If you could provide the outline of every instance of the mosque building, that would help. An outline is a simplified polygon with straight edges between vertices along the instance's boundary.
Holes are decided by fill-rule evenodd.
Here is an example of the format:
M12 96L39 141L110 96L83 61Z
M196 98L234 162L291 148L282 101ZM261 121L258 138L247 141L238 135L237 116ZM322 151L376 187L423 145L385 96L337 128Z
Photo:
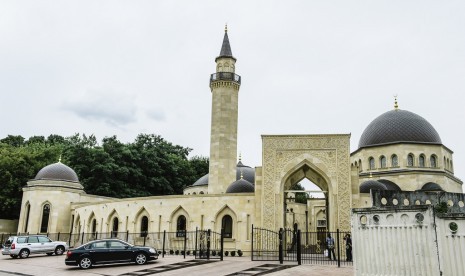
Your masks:
M357 151L350 153L350 134L274 135L262 135L262 164L254 168L244 165L241 159L237 160L238 102L241 78L235 71L236 59L233 55L226 29L219 57L215 58L216 72L210 75L210 86L212 97L209 173L185 189L183 194L119 199L87 194L73 169L60 162L46 166L24 187L18 232L45 233L102 233L114 231L137 233L144 231L152 232L209 229L219 232L224 228L225 238L225 248L240 249L250 248L252 225L273 230L297 224L299 228L314 231L321 229L350 231L351 208L371 207L370 190L417 191L441 191L461 193L463 182L454 175L453 151L443 144L439 134L429 122L415 113L400 109L396 101L394 109L381 114L368 125L360 138ZM325 197L309 199L306 203L298 203L295 199L297 191L293 191L290 187L306 178L320 188Z

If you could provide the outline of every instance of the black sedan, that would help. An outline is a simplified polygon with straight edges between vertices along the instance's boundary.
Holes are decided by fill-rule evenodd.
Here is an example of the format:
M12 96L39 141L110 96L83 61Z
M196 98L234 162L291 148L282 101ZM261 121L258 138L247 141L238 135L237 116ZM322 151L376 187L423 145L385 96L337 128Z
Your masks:
M80 268L87 269L91 267L95 264L107 264L111 263L134 262L140 265L144 264L150 260L155 260L158 258L158 254L154 248L135 246L117 239L106 239L104 240L96 240L83 245L73 250L69 250L66 255L65 264L74 266L79 265Z

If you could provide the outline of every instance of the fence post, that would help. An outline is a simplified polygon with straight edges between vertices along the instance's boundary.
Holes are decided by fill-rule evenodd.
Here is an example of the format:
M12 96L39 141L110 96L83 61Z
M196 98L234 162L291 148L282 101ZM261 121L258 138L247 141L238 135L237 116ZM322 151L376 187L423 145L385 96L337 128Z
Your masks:
M164 259L165 251L165 242L166 234L166 230L164 230L163 235L162 251L162 256Z
M198 235L197 237L198 231L198 227L196 227L195 240L194 252L194 256L197 260L197 254L196 256L197 252L197 243L198 239L197 241Z
M129 231L127 229L126 236L126 242L128 242L129 235Z
M252 225L252 229L251 244L251 261L253 261L254 251L254 232L253 223Z
M185 232L184 235L184 251L183 249L184 253L184 259L186 258L186 254L187 238L187 229L183 232Z
M280 228L279 233L279 244L278 248L279 252L279 260L280 264L283 264L283 228Z
M72 231L69 233L69 237L68 242L69 247L71 247L71 243Z
M59 242L60 238L60 232L58 232L58 236L57 239Z
M146 240L147 234L144 234L143 246L146 246Z
M338 261L338 267L340 267L340 246L339 241L340 243L339 235L340 233L338 228L337 231L337 240L336 238L337 245L338 257L337 255Z
M81 242L81 246L84 242L84 230L82 233Z
M297 246L297 259L298 265L301 265L302 264L301 259L301 230L297 230L297 238L296 236L297 242L296 240Z
M211 229L208 229L207 234L207 259L208 261L210 258L210 239Z
M224 241L224 230L222 227L221 231L220 244L220 260L223 261L223 257Z

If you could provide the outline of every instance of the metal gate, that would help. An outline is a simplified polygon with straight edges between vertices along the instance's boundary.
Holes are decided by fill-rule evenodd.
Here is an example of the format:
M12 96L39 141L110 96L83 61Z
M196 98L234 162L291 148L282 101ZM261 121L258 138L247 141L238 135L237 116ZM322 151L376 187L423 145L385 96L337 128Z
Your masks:
M223 233L218 233L210 230L210 229L206 230L202 230L196 229L196 232L195 259L218 259L223 260L223 245L224 241L223 237Z
M296 228L292 229L281 229L277 232L261 228L254 228L252 225L252 261L266 261L293 262L308 264L333 265L341 266L342 265L352 265L352 248L350 236L350 232L328 232L324 231L312 232L302 232Z

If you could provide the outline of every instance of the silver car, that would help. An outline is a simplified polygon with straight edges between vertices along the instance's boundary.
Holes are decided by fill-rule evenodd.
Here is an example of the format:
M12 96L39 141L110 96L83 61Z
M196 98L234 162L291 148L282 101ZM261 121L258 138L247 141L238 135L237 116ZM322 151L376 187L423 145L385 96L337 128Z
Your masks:
M62 255L68 248L67 242L55 241L50 240L47 236L37 235L28 235L26 236L10 236L7 241L6 241L2 250L2 255L9 255L13 258L27 258L31 254L42 254L53 255L51 254Z

